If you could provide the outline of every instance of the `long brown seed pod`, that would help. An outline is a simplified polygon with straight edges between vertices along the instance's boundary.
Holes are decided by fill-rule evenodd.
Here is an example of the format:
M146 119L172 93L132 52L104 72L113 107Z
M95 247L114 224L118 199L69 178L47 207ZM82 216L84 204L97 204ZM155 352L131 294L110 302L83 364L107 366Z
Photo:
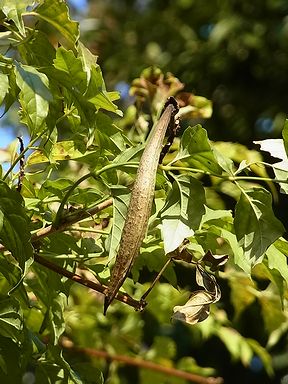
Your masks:
M124 282L131 268L136 257L138 256L141 244L146 233L148 222L151 212L154 193L157 169L163 142L167 128L178 111L178 104L174 98L170 96L165 105L164 110L158 122L152 129L147 140L147 143L141 158L134 185L132 190L126 218L123 230L118 253L115 264L113 268L110 281L107 289L105 293L104 310L104 315L119 289Z

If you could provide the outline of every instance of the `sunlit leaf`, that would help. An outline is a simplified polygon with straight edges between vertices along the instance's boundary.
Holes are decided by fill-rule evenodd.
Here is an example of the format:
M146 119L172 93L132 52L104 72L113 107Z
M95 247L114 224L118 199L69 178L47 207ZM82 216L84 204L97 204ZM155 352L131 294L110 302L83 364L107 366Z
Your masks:
M193 235L195 230L199 228L202 216L205 211L204 205L205 199L205 193L201 183L191 176L180 176L175 179L172 188L172 190L168 196L165 205L161 211L162 229L165 253L172 252L182 243L184 239Z
M128 206L130 199L130 189L120 186L113 186L111 190L113 198L113 225L111 233L107 241L107 245L109 248L109 254L108 261L112 260L116 256L121 237L123 227L125 222Z
M272 208L272 198L269 192L262 188L254 188L242 192L239 200L236 206L234 226L237 238L240 245L243 249L246 257L253 263L259 262L263 256L268 247L283 234L284 228L282 224L274 215Z
M2 104L5 97L9 89L9 79L8 75L1 73L0 74L0 105Z
M31 15L35 15L39 17L47 22L57 29L67 40L74 44L75 44L79 37L79 27L77 22L71 20L69 14L67 5L64 1L60 0L45 0L35 9L31 13Z
M16 80L17 84L20 89L20 103L22 108L22 112L26 122L32 134L36 134L39 130L44 128L44 123L49 111L49 102L52 101L52 96L49 87L49 82L47 76L44 74L39 72L36 68L18 63L17 62L15 67L16 75Z
M221 169L214 154L208 139L206 130L199 125L197 125L193 127L188 127L184 132L181 138L180 150L172 162L173 163L179 160L184 160L192 167L217 174L221 174Z
M15 1L7 0L1 0L0 3L0 8L2 11L6 16L8 20L12 20L15 24L22 35L25 36L25 29L22 17L22 15L26 10L26 8L34 3L34 1L32 0L19 0Z

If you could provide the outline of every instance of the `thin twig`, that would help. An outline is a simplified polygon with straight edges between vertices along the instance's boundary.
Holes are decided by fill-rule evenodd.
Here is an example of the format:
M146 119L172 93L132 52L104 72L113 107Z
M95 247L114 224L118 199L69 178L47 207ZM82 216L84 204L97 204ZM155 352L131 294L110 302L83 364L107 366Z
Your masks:
M31 239L32 243L41 238L46 237L54 233L62 232L68 228L71 225L76 223L88 217L90 217L103 210L109 207L113 204L113 200L114 199L110 198L89 209L85 210L78 210L71 214L63 217L61 221L61 225L59 227L55 227L51 225L39 230L34 234L32 235Z
M71 346L70 341L65 341L65 338L62 342L62 346L66 349L72 352L80 353L82 355L86 355L90 357L97 357L103 358L107 360L111 360L121 362L130 365L136 366L140 368L148 369L163 373L168 376L172 376L177 377L199 384L221 384L224 382L222 377L205 377L195 374L183 371L173 368L160 365L153 362L147 361L139 358L135 358L123 355L111 355L105 351L88 348L82 348Z
M107 286L92 281L84 278L79 275L69 271L63 268L56 264L55 264L43 257L38 254L34 254L34 260L38 263L55 272L70 279L71 280L96 291L103 294L107 288ZM135 308L135 309L140 311L144 309L146 303L138 301L134 299L127 294L125 294L118 292L116 299L126 304Z
M165 263L161 270L159 272L156 277L153 281L150 286L147 290L142 296L140 300L140 302L145 301L145 299L152 290L162 275L163 273L166 269L170 263L172 259L170 257Z
M52 225L50 225L37 231L36 233L31 236L31 243L35 242L44 237L47 237L55 233L65 231L69 226L78 222L88 217L92 217L95 214L107 208L113 204L113 199L111 198L100 203L94 207L90 208L86 210L80 209L71 214L70 214L63 218L60 226L56 228ZM0 245L0 252L6 251L6 246Z

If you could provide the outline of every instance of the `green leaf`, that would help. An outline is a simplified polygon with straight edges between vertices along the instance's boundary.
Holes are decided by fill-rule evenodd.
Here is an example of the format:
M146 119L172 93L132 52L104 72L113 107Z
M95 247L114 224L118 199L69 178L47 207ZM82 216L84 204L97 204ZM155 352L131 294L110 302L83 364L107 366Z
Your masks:
M217 334L224 344L229 351L231 355L234 360L241 360L244 366L247 366L250 362L253 356L253 351L247 340L236 331L235 329L226 327L222 327L218 330Z
M82 95L87 88L87 79L86 72L84 72L81 59L76 57L71 50L67 50L63 47L59 47L56 52L56 57L54 60L54 67L59 70L66 73L67 79L73 79L71 85L73 88L76 87Z
M124 225L126 217L131 194L129 189L127 187L119 186L111 186L111 191L113 198L113 224L111 232L107 240L106 244L106 248L109 248L108 262L112 260L116 256L121 237L122 232Z
M187 128L181 138L180 149L178 153L171 163L173 163L179 160L184 160L192 167L216 174L221 174L221 169L219 165L209 142L206 130L201 127L201 125L195 125L197 126Z
M47 22L57 29L70 43L75 44L79 37L79 26L77 22L71 20L69 16L69 12L67 4L61 0L45 0L35 9L31 13L31 15L35 15L39 17Z
M244 257L244 253L242 248L239 246L236 235L230 231L224 228L219 227L216 225L211 225L208 229L209 231L214 233L223 238L229 245L232 251L232 254L234 259L234 263L237 265L244 271L248 274L251 274L251 262Z
M35 375L36 383L47 384L61 384L65 383L84 384L84 383L81 379L74 371L63 357L61 349L57 346L51 346L49 343L46 353L41 357L40 364L37 366Z
M29 220L22 205L23 203L21 196L16 192L11 190L4 182L0 182L0 210L4 216L2 228L0 232L0 239L3 245L9 250L19 263L20 267L24 270L25 262L32 258L33 255L32 248L30 241L30 233L28 228Z
M0 74L0 105L2 104L5 97L9 89L9 79L8 75L1 73Z
M18 340L20 335L23 328L23 323L22 314L19 303L15 298L11 297L7 297L0 300L0 334L6 337L9 337L16 341Z
M15 71L17 84L20 89L20 102L25 121L30 130L31 134L35 134L39 132L39 130L44 128L44 123L49 111L49 101L52 101L52 96L49 87L49 81L45 74L39 72L34 67L21 64L16 62Z
M1 0L0 3L0 8L2 11L6 16L8 20L12 20L15 24L22 35L25 36L25 29L22 17L22 12L23 14L26 10L28 6L32 5L35 2L31 0L19 0L15 1L7 0Z
M269 192L262 188L253 188L253 189L242 191L240 198L236 205L234 225L237 238L240 246L244 249L245 257L253 263L259 262L269 246L283 234L284 228L282 224L274 215L272 208L272 198Z
M286 119L284 125L282 132L283 142L284 140L284 145L287 157L288 155L288 119Z
M133 281L139 281L140 271L147 268L149 272L158 273L167 261L167 257L164 252L163 248L159 244L159 240L151 244L151 242L143 243L140 251L140 255L136 258L132 270ZM173 287L177 287L177 277L175 273L174 269L171 263L170 263L163 273L163 275L166 279Z
M202 184L197 180L191 176L181 176L175 178L172 189L167 198L165 205L161 211L162 229L164 244L164 248L166 254L174 250L182 243L184 239L193 235L195 230L198 229L203 215L205 212L204 202L205 204L205 193Z
M276 243L271 245L266 251L266 255L268 260L268 265L270 269L275 269L280 273L284 280L288 283L288 271L287 260L287 256L283 253L277 248L277 241Z
M99 65L91 67L91 76L87 91L85 95L88 100L93 104L94 104L98 111L101 108L118 114L119 116L123 115L122 111L118 110L118 108L112 101L110 97L109 92L106 91L104 82L100 66ZM115 101L115 91L113 94L113 98ZM119 92L117 98L119 100Z
M77 149L75 145L75 142L71 140L66 140L68 141L63 141L55 143L52 147L51 151L48 158L43 150L40 149L33 152L27 159L27 164L31 165L34 164L38 164L47 162L54 163L58 161L62 161L76 159L83 157L84 154Z

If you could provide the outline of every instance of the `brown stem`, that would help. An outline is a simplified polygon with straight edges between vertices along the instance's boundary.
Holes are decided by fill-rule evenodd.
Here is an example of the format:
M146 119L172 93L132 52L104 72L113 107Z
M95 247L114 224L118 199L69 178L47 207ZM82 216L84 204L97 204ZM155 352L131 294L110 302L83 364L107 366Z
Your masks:
M31 236L31 243L35 242L41 238L46 237L54 233L61 232L63 231L72 224L76 223L101 211L107 208L113 204L113 199L111 198L91 208L86 210L80 209L69 215L63 218L60 226L56 228L51 225L41 229ZM6 246L0 245L0 252L6 250Z
M103 358L107 360L112 360L139 367L140 368L148 369L164 373L165 375L170 376L178 377L198 384L223 384L223 377L205 377L187 372L176 369L175 368L167 367L148 361L139 358L135 358L123 355L111 355L105 351L88 348L82 348L71 346L70 341L63 340L62 345L65 349L72 350L70 351L86 355L92 357L98 357Z
M72 280L73 281L92 289L96 291L104 294L104 293L107 288L108 287L99 283L92 282L92 281L84 278L79 275L69 271L51 262L38 254L34 254L34 260L38 263L55 272ZM116 299L131 306L140 311L143 310L146 304L142 301L140 302L134 299L127 294L125 294L118 292Z
M46 237L52 234L52 233L61 232L65 230L70 225L80 221L87 217L92 216L100 211L105 209L113 204L113 198L106 200L103 202L92 208L85 210L78 210L72 214L68 215L61 220L61 224L57 228L50 225L38 231L33 235L32 234L31 240L32 242L44 237Z

